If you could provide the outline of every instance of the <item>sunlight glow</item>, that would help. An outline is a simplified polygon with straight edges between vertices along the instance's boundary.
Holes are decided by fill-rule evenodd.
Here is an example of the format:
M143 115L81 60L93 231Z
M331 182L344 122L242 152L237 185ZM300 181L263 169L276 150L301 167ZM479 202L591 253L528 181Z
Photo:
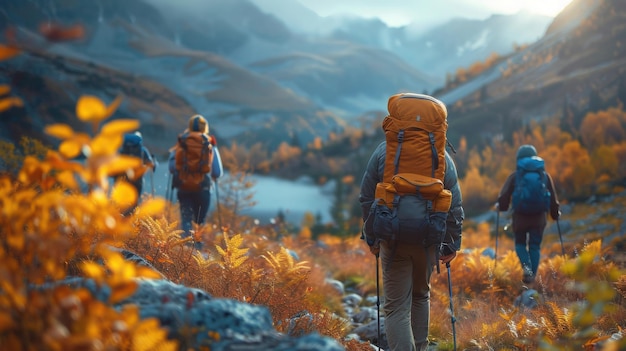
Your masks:
M572 0L528 0L522 3L524 4L522 8L530 12L537 14L549 16L555 16L563 10Z
M406 0L344 0L340 1L334 0L296 0L321 16L340 15L354 15L369 18L380 18L390 26L400 26L415 22L423 24L441 23L451 18L459 17L479 19L483 19L495 14L514 14L523 10L531 13L554 17L560 13L573 0L461 0L443 0L425 3L420 6L407 6Z

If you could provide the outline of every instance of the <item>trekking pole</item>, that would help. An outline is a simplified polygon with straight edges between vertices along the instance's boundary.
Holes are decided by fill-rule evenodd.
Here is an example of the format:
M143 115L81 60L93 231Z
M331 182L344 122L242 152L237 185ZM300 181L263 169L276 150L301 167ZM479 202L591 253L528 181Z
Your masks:
M380 298L379 277L379 254L376 254L376 291L377 297L376 301L377 309L377 338L378 350L380 351L381 338L380 317Z
M172 188L172 174L169 174L168 177L166 192L165 196L167 201L166 204L166 216L169 223L169 215L171 204L171 195L173 191Z
M453 337L453 341L454 351L458 350L457 349L456 334L455 325L456 319L454 314L453 301L452 299L453 297L451 280L450 263L451 262L446 262L447 273L448 277L449 297L450 310L451 316L451 320Z
M499 222L499 205L500 204L496 203L496 218L495 237L495 245L494 264L494 268L496 267L497 263L498 242Z
M219 196L219 187L217 178L214 179L215 184L216 200L216 206L218 219L218 223L221 231L222 229L222 224L220 211Z
M169 201L170 194L171 190L171 181L172 183L171 175L168 175L166 188L165 199Z
M156 197L155 196L155 192L154 177L154 169L151 169L150 172L151 190L152 198Z
M559 221L558 217L556 221L559 237L562 251L562 255L565 256L565 252L564 247L562 235L559 222Z

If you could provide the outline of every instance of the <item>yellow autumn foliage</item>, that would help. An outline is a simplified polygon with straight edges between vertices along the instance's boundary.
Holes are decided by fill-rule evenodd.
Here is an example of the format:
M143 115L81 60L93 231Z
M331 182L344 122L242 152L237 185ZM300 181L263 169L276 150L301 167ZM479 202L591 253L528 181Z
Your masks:
M109 195L109 169L119 169L117 150L122 134L138 124L128 122L112 122L111 126L104 125L104 133L97 133L93 136L75 132L66 125L51 125L45 131L61 139L60 152L50 150L41 158L27 155L15 177L8 173L0 178L0 270L2 297L0 301L0 344L11 349L63 349L94 348L140 350L177 350L177 342L166 340L166 333L153 321L140 321L137 308L129 307L119 311L95 299L85 289L72 290L64 285L33 291L31 286L62 280L69 274L80 274L110 287L109 303L119 302L133 294L137 286L136 278L161 278L160 274L152 269L124 260L120 253L111 250L111 246L121 246L126 238L133 235L136 221L163 212L164 200L152 199L142 204L134 216L123 217L120 210L128 206L129 187L123 183L116 184ZM118 102L107 107L96 98L82 99L77 111L96 127L113 112ZM83 163L73 159L79 153L87 157Z

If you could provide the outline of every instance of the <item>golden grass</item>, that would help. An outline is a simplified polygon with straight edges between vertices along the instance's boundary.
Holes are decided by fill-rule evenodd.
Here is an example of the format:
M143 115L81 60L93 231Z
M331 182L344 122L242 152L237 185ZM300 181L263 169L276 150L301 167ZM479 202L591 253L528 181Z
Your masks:
M181 239L176 206L148 197L131 217L122 217L120 213L126 203L115 189L124 184L115 184L108 199L101 190L109 187L97 174L99 168L115 171L122 160L95 154L84 166L63 161L63 153L51 152L42 160L27 157L17 179L6 176L0 182L0 199L3 203L0 259L5 295L0 301L0 342L18 348L69 346L70 340L83 337L87 344L104 338L112 349L133 344L131 339L109 334L111 326L121 319L133 322L133 333L164 339L156 321L139 321L132 306L120 312L111 310L84 291L74 292L64 288L26 295L25 285L64 277L70 270L112 286L112 299L119 300L132 294L135 288L132 278L137 276L160 277L155 271L124 262L120 255L106 248L111 245L131 250L145 258L163 275L174 282L203 289L213 295L269 307L276 330L294 335L315 332L335 338L349 350L364 350L368 343L342 340L352 330L341 309L341 296L325 282L327 277L345 282L347 288L366 296L376 294L376 260L357 235L345 239L324 234L315 242L303 235L288 234L280 238L253 234L254 227L236 234L209 224L194 228L207 248L201 253L192 248L190 239ZM503 233L499 237L497 261L480 253L493 244L493 234L488 224L467 227L463 242L464 251L451 263L452 293L457 341L461 349L538 350L553 347L569 349L582 344L590 345L625 327L625 274L622 267L607 259L613 252L598 241L582 242L573 247L576 257L562 256L554 242L546 245L535 286L538 308L530 310L514 307L514 300L525 288L521 282L522 273L510 238ZM445 269L432 277L431 337L444 349L451 349L452 329L447 275ZM84 312L77 318L101 331L87 337L86 330L71 327L73 313L71 301L77 301ZM92 186L85 194L69 176L72 172L87 179ZM100 137L75 139L68 134L69 140L96 147ZM100 136L112 143L119 142L118 136ZM35 343L32 337L48 334L53 335ZM96 263L95 259L104 259L106 268ZM50 317L36 324L42 313ZM93 312L104 316L95 322ZM114 154L117 147L106 148Z

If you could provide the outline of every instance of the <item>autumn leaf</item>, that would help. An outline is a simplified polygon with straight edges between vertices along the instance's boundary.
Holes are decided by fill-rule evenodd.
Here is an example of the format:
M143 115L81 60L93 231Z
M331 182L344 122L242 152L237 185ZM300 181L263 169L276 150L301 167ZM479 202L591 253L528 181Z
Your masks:
M83 169L83 165L79 162L68 160L62 155L60 153L49 150L46 155L46 161L55 169L61 171L65 170L77 173Z
M68 189L77 190L79 189L79 185L75 177L73 172L69 171L62 171L57 175L56 179Z
M62 140L71 139L74 135L74 131L68 124L60 124L56 124L50 125L45 127L44 132L49 135L57 138Z
M23 107L23 103L21 99L17 97L6 97L8 98L0 99L0 112L5 111L13 107Z
M51 166L49 164L41 162L34 156L27 156L24 160L22 168L18 175L18 179L25 184L29 184L33 182L37 182L41 181L45 174L47 174L51 170Z
M117 119L106 124L102 127L101 131L101 135L121 135L125 133L133 131L138 129L140 125L139 121L132 119Z
M117 96L113 102L108 106L106 111L107 115L107 117L112 115L117 109L120 105L122 101L122 97L121 96Z
M142 164L140 159L136 157L133 157L121 155L121 156L117 157L111 162L110 162L102 167L106 167L106 171L109 176L111 176L119 174L124 173L128 170L139 168Z
M145 217L156 216L161 215L165 209L166 205L166 200L158 198L153 198L146 201L140 205L137 211L137 215L141 217Z
M72 159L78 157L81 153L83 149L84 144L74 139L66 140L59 145L59 153L64 157L68 159Z
M162 279L163 277L159 272L152 269L148 267L141 266L137 266L137 270L136 275L138 277L149 279Z
M90 144L91 154L95 156L101 156L112 155L116 154L118 150L122 143L122 135L104 135L100 134L94 138Z
M121 102L121 97L118 97L107 107L104 102L96 96L89 95L85 95L80 97L76 107L76 114L79 119L86 122L99 122L109 117L117 108Z
M128 209L136 203L138 197L137 190L129 183L125 181L118 181L114 185L111 196L111 200L116 204L123 210Z
M105 271L103 266L99 264L92 262L84 262L82 265L82 269L86 276L92 278L98 282L101 282L105 275Z

